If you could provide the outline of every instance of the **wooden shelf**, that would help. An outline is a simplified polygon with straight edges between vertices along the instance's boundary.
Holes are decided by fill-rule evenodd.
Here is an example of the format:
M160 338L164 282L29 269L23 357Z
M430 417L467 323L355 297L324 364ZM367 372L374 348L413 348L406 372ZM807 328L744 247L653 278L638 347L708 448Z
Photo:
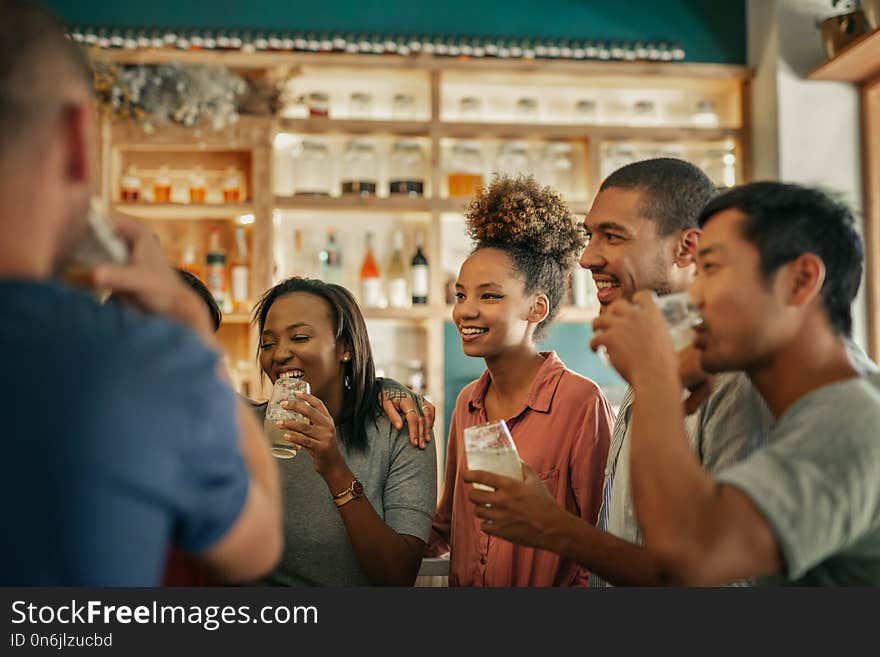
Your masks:
M509 139L525 139L529 138L551 140L599 139L625 139L629 141L714 141L740 136L741 130L734 128L713 128L660 126L594 125L495 123L483 123L446 122L439 125L437 129L439 136L449 138L474 139L492 138Z
M365 212L430 212L433 208L434 200L421 197L395 196L391 197L368 197L352 196L332 197L304 195L300 196L275 196L275 207L279 209L294 210Z
M174 203L164 204L140 203L117 203L112 206L114 211L144 219L163 220L172 220L177 219L194 220L226 218L230 219L246 214L253 214L253 206L249 204L178 204Z
M563 306L560 310L560 312L555 321L562 323L584 323L591 324L593 320L598 316L598 312L591 308L585 308L573 306ZM447 305L445 313L444 319L451 321L454 305Z
M398 69L411 70L472 71L476 72L493 71L549 73L562 73L597 76L642 76L662 79L670 76L684 78L746 80L753 74L746 66L696 63L639 61L635 62L586 60L580 61L543 59L536 60L456 57L435 57L430 55L404 56L386 54L376 55L333 53L275 52L182 51L177 49L149 49L139 50L106 49L92 51L103 60L119 64L166 64L176 62L191 64L219 64L235 69L254 69L291 68L299 66Z
M226 325L230 324L239 325L249 325L252 317L247 313L230 313L222 315L222 321L221 325Z
M880 77L880 28L858 38L843 49L833 58L823 63L808 74L807 78L811 80L832 81L844 81L859 84L869 82L874 79Z
M425 213L433 211L447 213L463 213L466 209L471 197L436 198L410 197L328 197L303 195L286 197L282 196L275 196L275 207L284 210L329 211L358 213L359 212L402 212ZM568 204L574 214L585 214L589 209L589 201L573 201Z
M439 320L445 318L445 308L441 306L419 305L414 305L407 308L373 308L365 307L361 309L366 320L389 320L405 322L422 322L432 320Z
M358 120L319 118L310 118L306 119L279 119L277 126L277 131L305 134L328 134L337 133L354 135L359 134L379 135L383 134L407 136L419 136L427 138L430 133L430 122L426 121L368 120Z

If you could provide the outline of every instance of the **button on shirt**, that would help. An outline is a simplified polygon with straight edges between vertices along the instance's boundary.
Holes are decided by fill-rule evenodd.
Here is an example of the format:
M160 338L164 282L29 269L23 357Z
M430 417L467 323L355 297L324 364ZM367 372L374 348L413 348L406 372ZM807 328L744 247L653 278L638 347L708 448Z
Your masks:
M596 523L601 497L604 470L614 416L611 407L595 383L566 368L554 352L547 352L521 409L506 421L521 459L536 471L558 504L592 524ZM444 488L432 529L429 554L435 556L451 552L450 586L585 586L588 582L588 572L575 563L550 552L516 545L482 532L472 504L466 497L472 487L460 478L467 466L463 441L463 428L487 422L484 402L491 380L487 370L479 379L465 387L459 395L450 427Z

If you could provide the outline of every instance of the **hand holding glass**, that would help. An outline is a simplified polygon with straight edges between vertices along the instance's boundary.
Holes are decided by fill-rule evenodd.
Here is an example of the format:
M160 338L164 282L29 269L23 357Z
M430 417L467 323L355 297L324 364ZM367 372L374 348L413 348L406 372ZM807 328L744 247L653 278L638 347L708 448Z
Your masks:
M267 408L264 425L265 432L271 443L271 450L274 457L281 459L292 459L299 450L299 446L284 441L283 436L285 431L277 426L278 421L308 422L307 418L301 414L294 411L283 408L281 404L286 401L297 401L296 393L310 393L310 385L302 379L282 375L276 381Z
M485 424L464 428L464 443L468 469L473 470L483 470L522 481L522 466L514 443L504 420L498 420ZM492 491L492 487L474 483L476 489Z

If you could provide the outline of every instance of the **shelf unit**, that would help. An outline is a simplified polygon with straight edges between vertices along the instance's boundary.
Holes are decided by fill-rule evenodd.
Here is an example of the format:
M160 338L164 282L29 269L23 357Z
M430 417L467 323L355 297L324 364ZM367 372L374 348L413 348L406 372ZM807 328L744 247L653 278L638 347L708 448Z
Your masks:
M172 62L221 65L273 79L353 81L351 90L360 90L372 80L393 80L400 75L424 88L424 116L417 120L332 118L322 118L245 117L220 135L207 130L164 129L148 136L131 124L105 122L102 131L103 196L116 209L155 223L188 222L187 226L205 225L205 220L233 222L243 215L253 216L249 229L252 256L251 297L256 298L276 277L291 273L272 271L277 248L283 248L281 235L287 223L297 222L320 229L340 221L348 228L385 224L426 231L426 255L430 264L430 305L399 309L363 309L369 325L413 333L424 368L427 393L438 409L437 438L444 437L444 323L452 318L445 291L450 245L443 226L453 225L470 199L445 197L443 152L452 139L495 140L566 141L581 150L576 193L568 199L574 215L584 214L600 181L601 145L620 140L666 144L725 141L734 144L737 182L747 179L747 93L749 70L738 66L628 62L516 61L336 54L145 51L102 52L103 57L119 64L158 64ZM428 170L425 197L320 197L277 194L273 181L275 164L273 145L278 135L323 135L328 137L417 138L424 141ZM520 123L504 117L488 117L485 122L461 121L449 114L450 94L485 85L499 93L518 94L524 85L539 94L587 87L600 94L647 89L689 97L707 92L720 99L719 126L707 127L689 125L631 126L608 115L599 123L561 123L551 118ZM118 194L121 161L156 153L173 160L181 153L199 154L240 152L248 164L249 199L236 205L119 203ZM257 336L245 312L225 316L221 338L231 361L248 370L241 378L252 383L248 393L259 397L261 377L255 362ZM592 308L564 307L559 321L589 323L595 314ZM403 348L396 335L382 350ZM437 451L441 470L445 459L441 449Z
M836 56L817 67L807 76L809 80L850 82L858 85L861 101L860 108L865 216L866 294L868 329L868 354L876 361L880 361L880 28L862 36L842 49Z

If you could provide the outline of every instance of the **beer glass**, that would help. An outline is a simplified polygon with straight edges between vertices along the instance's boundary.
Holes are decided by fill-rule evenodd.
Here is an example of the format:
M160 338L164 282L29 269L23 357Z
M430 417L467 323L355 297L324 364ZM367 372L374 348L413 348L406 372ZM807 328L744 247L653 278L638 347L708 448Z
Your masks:
M496 420L488 423L464 428L464 443L467 461L468 469L473 470L483 470L522 481L522 466L514 443L504 420ZM481 490L495 490L491 487L475 483L474 487Z

